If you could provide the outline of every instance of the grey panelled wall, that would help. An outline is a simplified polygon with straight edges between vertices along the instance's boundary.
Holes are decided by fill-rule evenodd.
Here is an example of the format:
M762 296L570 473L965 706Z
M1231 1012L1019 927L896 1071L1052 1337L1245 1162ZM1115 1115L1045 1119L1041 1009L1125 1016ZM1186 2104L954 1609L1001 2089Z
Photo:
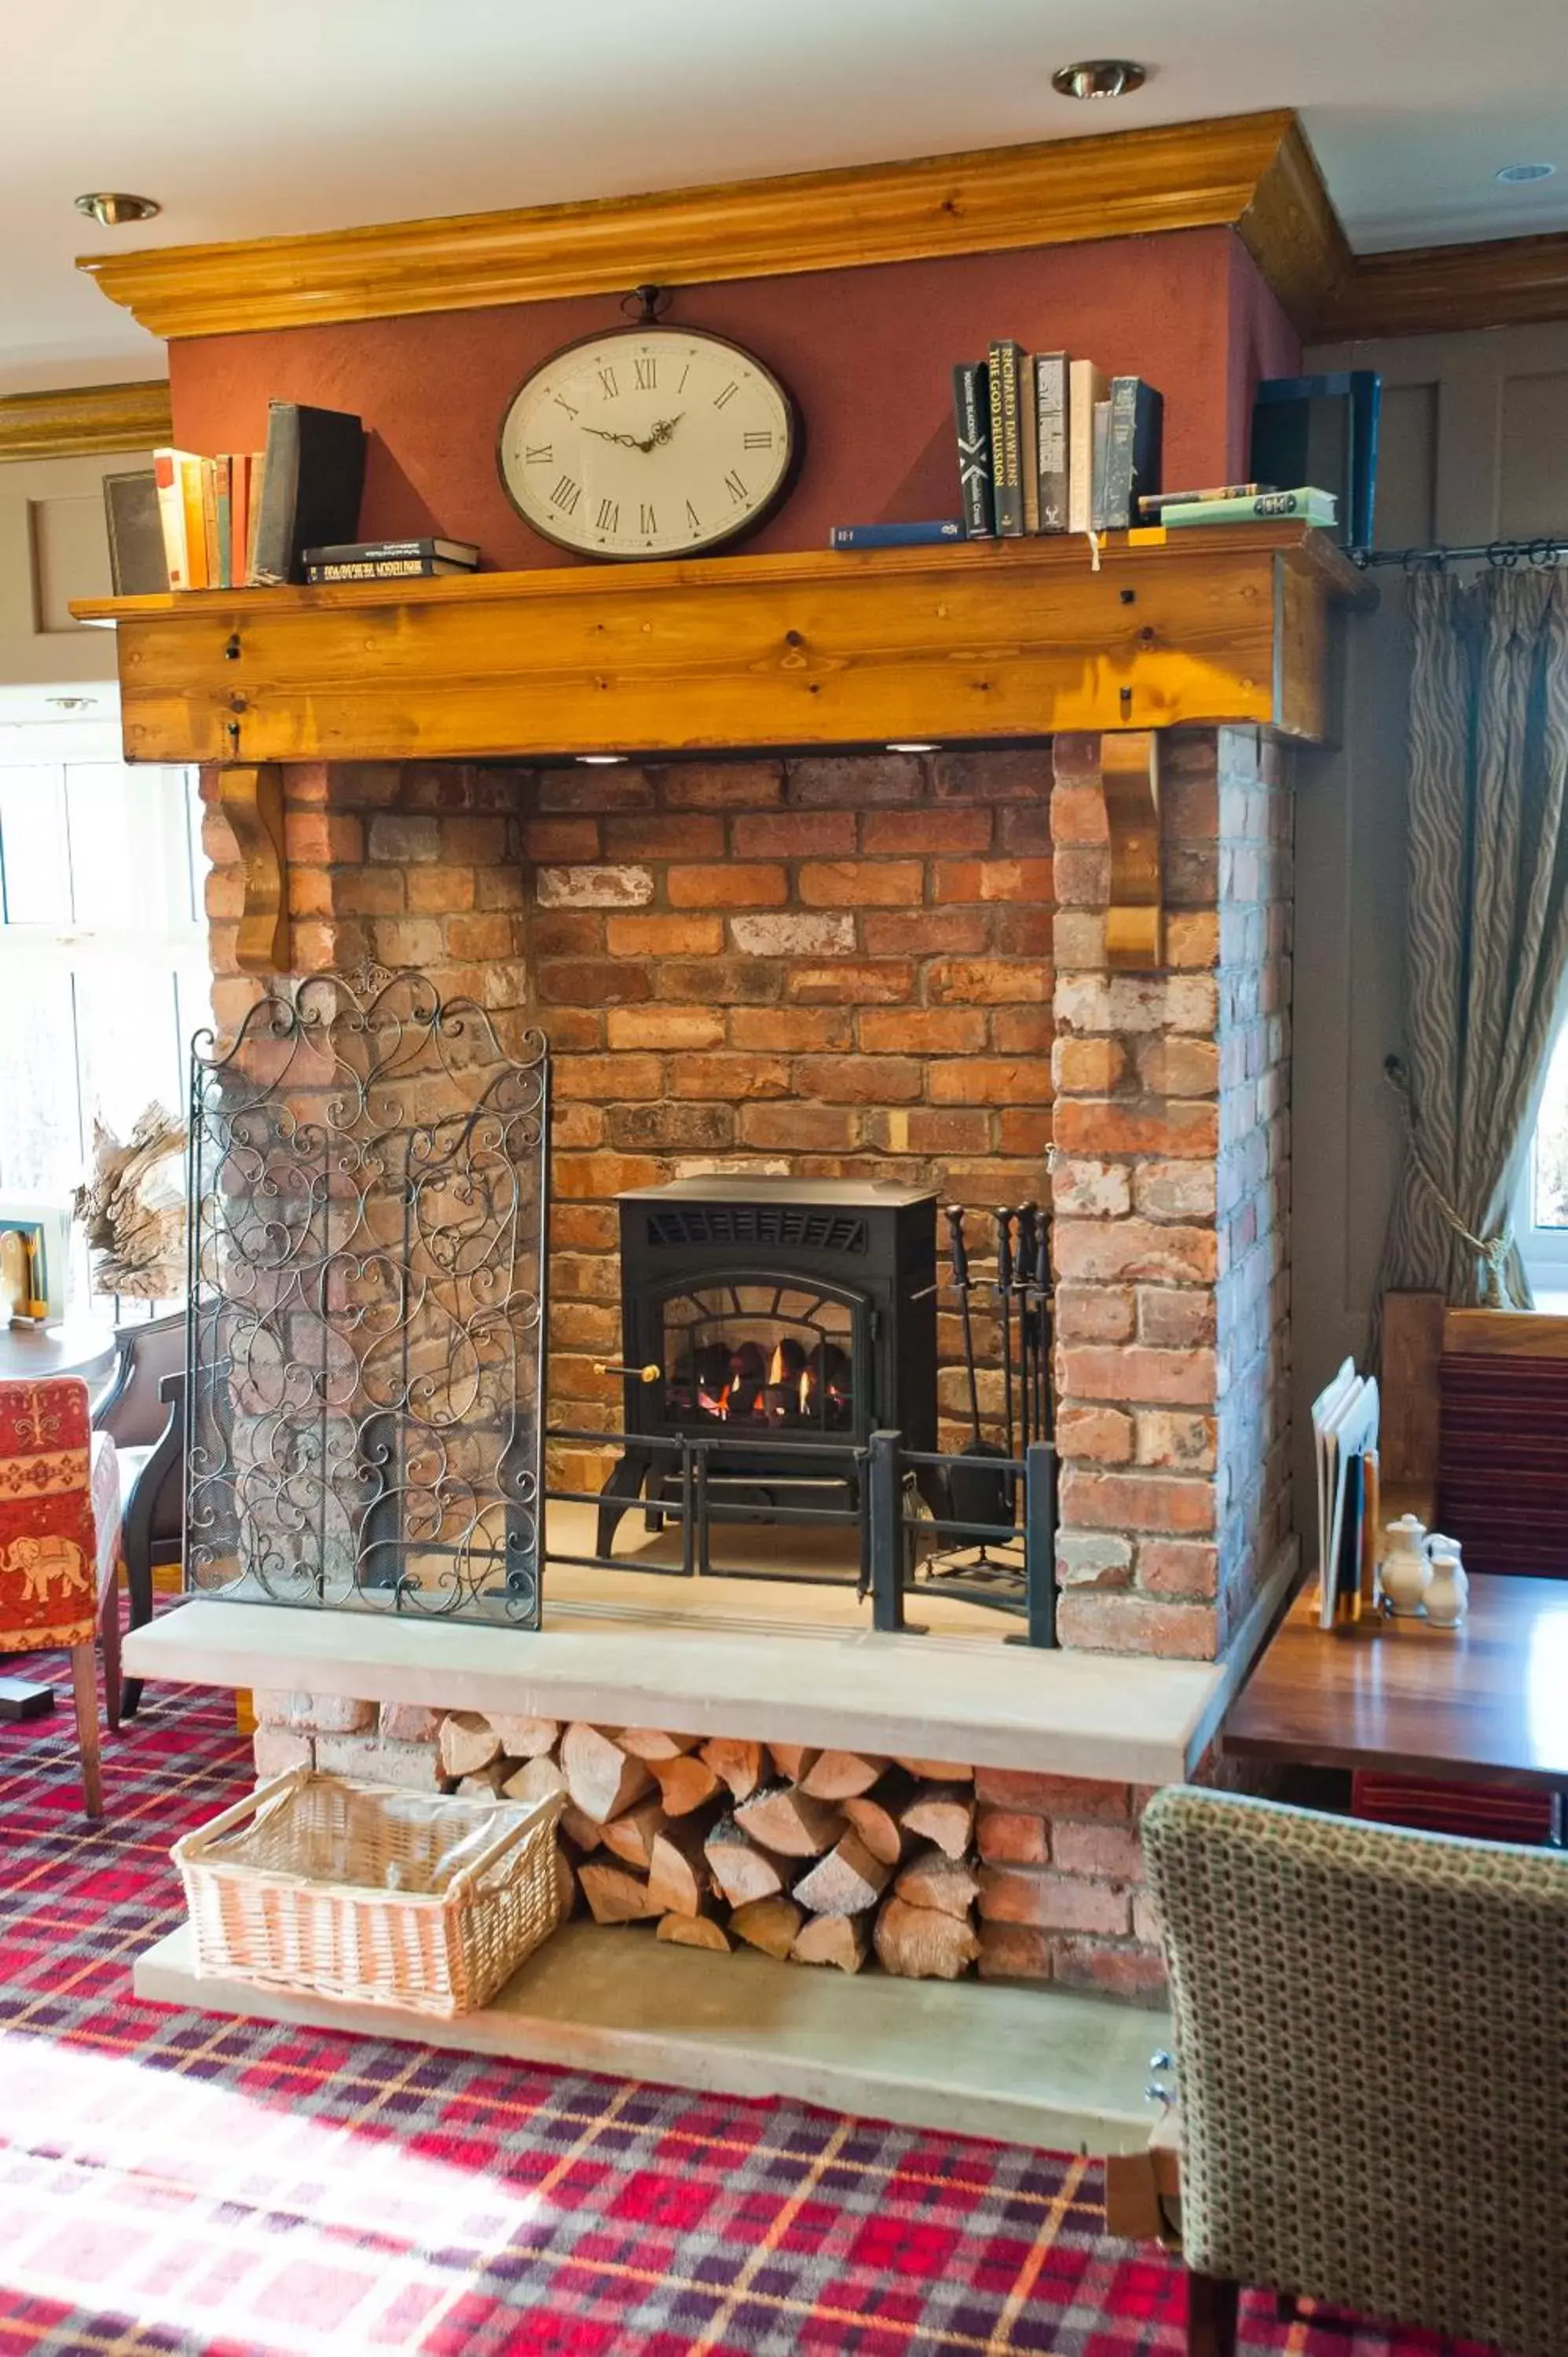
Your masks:
M106 596L112 588L102 484L104 476L151 468L152 451L20 460L0 463L0 686L62 685L114 679L114 633L74 622L68 610L70 598Z
M1336 749L1297 755L1294 1140L1297 1183L1293 1231L1294 1361L1298 1528L1313 1532L1309 1401L1347 1353L1366 1362L1382 1235L1402 1146L1398 1107L1380 1075L1384 1055L1402 1045L1404 896L1403 779L1408 661L1401 575L1380 570L1380 610L1349 624L1346 662L1344 743ZM1376 367L1385 382L1376 539L1380 548L1568 533L1568 323L1320 348L1307 356L1307 368Z

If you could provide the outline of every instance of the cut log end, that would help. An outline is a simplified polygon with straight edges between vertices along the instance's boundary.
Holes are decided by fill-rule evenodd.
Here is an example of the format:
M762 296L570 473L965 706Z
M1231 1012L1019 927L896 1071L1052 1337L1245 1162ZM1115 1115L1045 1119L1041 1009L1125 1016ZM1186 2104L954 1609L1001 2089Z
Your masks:
M979 1941L972 1923L940 1910L915 1906L897 1895L886 1901L876 1919L875 1936L876 1955L886 1970L897 1976L951 1980L960 1977L979 1955Z
M980 1889L979 1880L966 1858L953 1858L933 1845L918 1851L898 1874L895 1887L897 1896L915 1907L932 1909L966 1921Z
M746 1835L733 1816L721 1819L706 1837L703 1853L714 1881L732 1906L773 1897L783 1889L783 1878L779 1865Z
M864 1919L840 1915L820 1915L807 1919L789 1951L792 1960L798 1963L832 1965L850 1974L860 1971L868 1954L868 1941Z
M589 1858L577 1867L578 1879L596 1923L617 1924L646 1920L658 1916L661 1910L650 1896L647 1882L626 1867Z
M446 1777L460 1778L480 1772L499 1757L502 1749L501 1740L486 1717L476 1712L449 1713L442 1719L437 1740L442 1770Z
M888 1878L891 1867L875 1857L854 1829L845 1831L832 1851L817 1862L794 1886L794 1897L815 1914L858 1915L875 1904Z
M739 1939L780 1961L787 1959L805 1921L805 1910L791 1899L780 1895L746 1902L733 1909L727 1928Z
M690 1814L718 1794L722 1787L717 1772L700 1754L684 1754L666 1760L654 1760L650 1763L651 1774L658 1783L664 1810L670 1817L679 1817Z
M577 1811L600 1824L621 1814L651 1789L652 1780L647 1764L628 1755L608 1733L585 1722L570 1724L562 1738L560 1758L571 1800Z
M759 1743L727 1738L714 1738L702 1747L702 1758L722 1781L735 1801L746 1801L755 1792L763 1778L764 1752Z
M816 1799L839 1803L868 1792L886 1769L886 1760L851 1751L828 1749L822 1752L800 1780L800 1790Z
M805 1793L800 1786L778 1782L764 1787L750 1800L735 1810L736 1823L765 1847L787 1857L817 1857L832 1846L845 1827L841 1811Z
M927 1783L918 1787L912 1801L902 1811L900 1824L911 1834L938 1846L949 1858L961 1859L972 1845L975 1808L972 1787Z
M727 1953L732 1952L732 1942L718 1921L708 1917L670 1913L660 1921L656 1934L657 1941Z

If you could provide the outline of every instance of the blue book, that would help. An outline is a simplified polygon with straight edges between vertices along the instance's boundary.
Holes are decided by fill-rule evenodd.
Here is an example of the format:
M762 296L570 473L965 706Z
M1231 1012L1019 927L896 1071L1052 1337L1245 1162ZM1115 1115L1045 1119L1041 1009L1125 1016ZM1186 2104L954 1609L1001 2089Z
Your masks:
M966 536L962 522L955 519L904 522L875 522L832 526L830 533L830 547L836 550L931 545L962 541Z

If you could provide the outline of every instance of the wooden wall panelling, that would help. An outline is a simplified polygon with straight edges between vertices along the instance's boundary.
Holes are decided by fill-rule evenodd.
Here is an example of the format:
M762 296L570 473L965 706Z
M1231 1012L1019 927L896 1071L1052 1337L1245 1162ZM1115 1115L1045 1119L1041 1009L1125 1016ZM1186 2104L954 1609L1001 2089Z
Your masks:
M112 634L78 626L70 612L73 600L107 598L112 585L102 478L135 466L134 457L116 456L36 459L0 467L0 685L45 688L112 681L116 662Z
M1436 1480L1439 1448L1439 1369L1444 1345L1444 1297L1439 1291L1390 1291L1382 1296L1380 1375L1380 1473L1387 1483L1433 1485Z
M622 292L639 284L693 285L1216 226L1234 226L1298 328L1309 325L1347 267L1348 251L1319 173L1293 113L1278 111L1113 134L624 198L371 226L328 233L84 256L78 264L157 336L186 337L505 305L567 296Z
M1556 321L1568 317L1568 234L1552 234L1362 254L1321 305L1315 332L1322 340L1357 339L1447 333Z
M584 568L307 589L205 593L81 606L82 618L117 619L126 750L131 759L175 760L523 757L872 743L911 736L984 740L1089 730L1240 722L1315 730L1317 696L1309 683L1293 683L1285 716L1276 707L1274 554L1301 568L1307 597L1359 602L1373 593L1328 544L1294 526L1186 532L1168 548L1109 545L1094 572L1076 542L896 551L853 558L814 553L610 569Z
M12 395L0 400L0 461L59 458L148 450L172 439L169 384L166 379L143 382L69 388Z

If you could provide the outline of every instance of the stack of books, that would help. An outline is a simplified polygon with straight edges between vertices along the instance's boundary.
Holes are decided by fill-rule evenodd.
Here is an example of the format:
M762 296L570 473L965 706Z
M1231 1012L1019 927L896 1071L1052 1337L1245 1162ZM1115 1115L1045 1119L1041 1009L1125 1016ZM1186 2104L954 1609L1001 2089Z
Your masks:
M966 537L1125 529L1135 520L1138 498L1159 491L1163 404L1161 393L1136 375L1109 377L1090 361L1076 360L1064 351L1028 354L1011 338L993 340L985 362L961 363L953 370L953 395L962 513Z
M1337 501L1335 494L1309 486L1283 490L1252 483L1212 489L1141 496L1138 504L1142 524L1165 528L1221 525L1294 518L1321 529L1331 529L1336 522Z
M480 554L477 545L436 537L346 543L310 547L305 551L306 581L314 584L389 578L429 577L477 571Z
M170 589L179 590L271 585L303 579L306 543L349 538L357 525L364 470L364 431L358 416L275 400L270 405L264 451L204 457L167 447L155 451L155 475Z

